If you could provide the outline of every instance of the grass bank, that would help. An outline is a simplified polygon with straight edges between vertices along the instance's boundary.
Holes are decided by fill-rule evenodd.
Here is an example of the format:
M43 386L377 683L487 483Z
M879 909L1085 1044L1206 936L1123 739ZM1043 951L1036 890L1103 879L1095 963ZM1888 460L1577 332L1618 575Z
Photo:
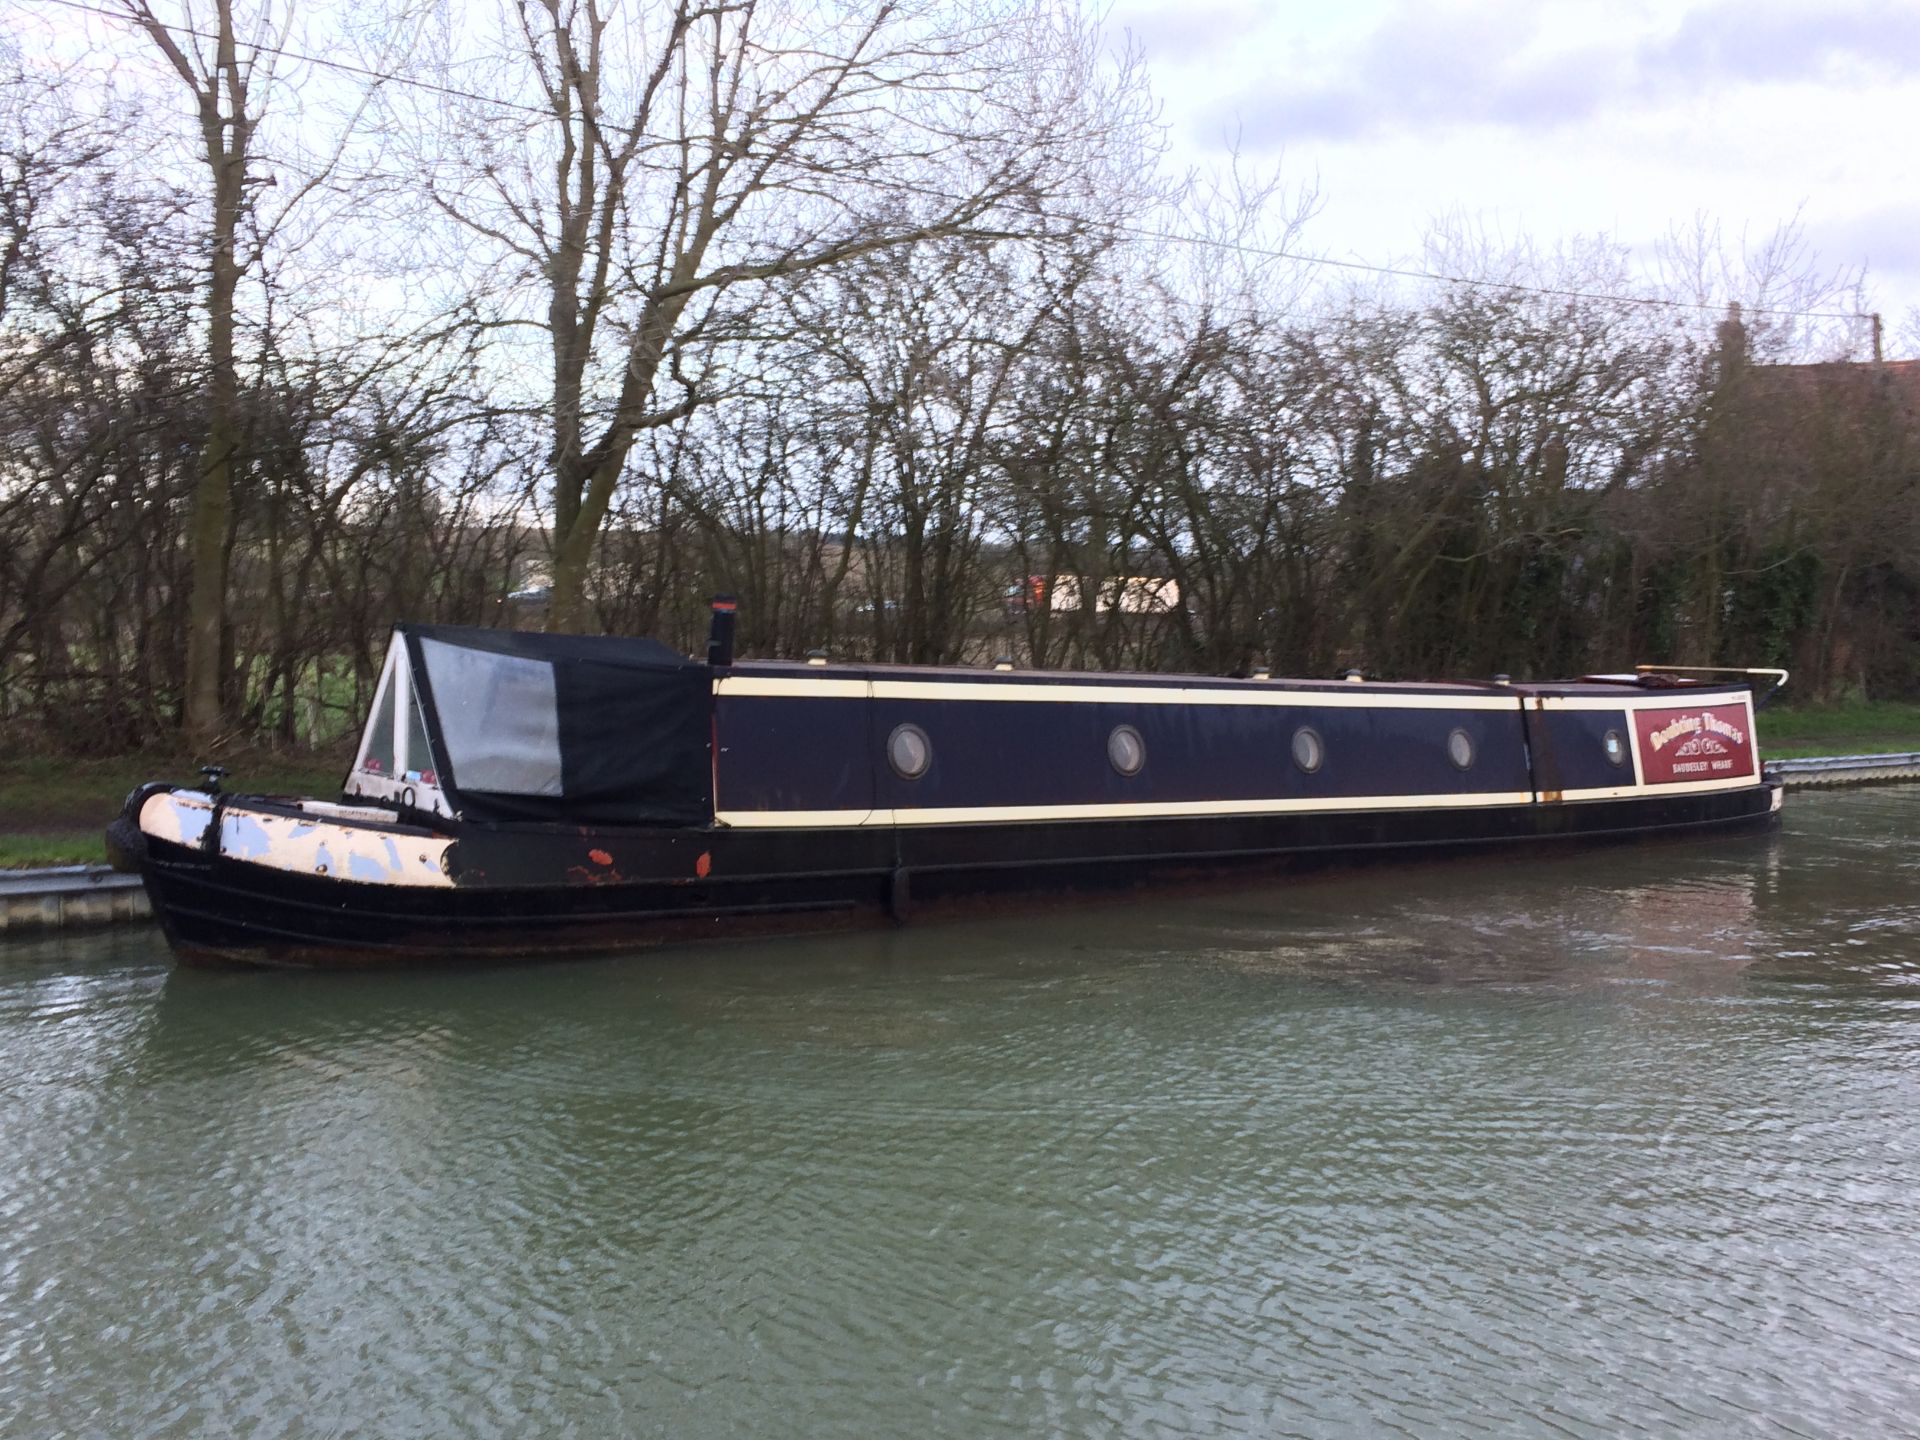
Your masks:
M1759 714L1757 725L1763 757L1771 759L1920 750L1920 703L1881 701L1818 706L1774 706Z
M104 862L103 830L118 812L129 790L150 779L198 784L200 760L182 751L157 749L108 758L81 760L32 755L0 757L0 869ZM233 790L330 796L336 794L349 759L344 747L317 753L248 749L225 753L218 758L231 772L224 785Z

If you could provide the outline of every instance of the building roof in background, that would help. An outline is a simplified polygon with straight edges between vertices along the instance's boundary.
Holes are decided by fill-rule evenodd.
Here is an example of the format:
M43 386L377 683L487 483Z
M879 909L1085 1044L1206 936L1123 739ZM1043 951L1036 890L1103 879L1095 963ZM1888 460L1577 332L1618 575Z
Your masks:
M1774 393L1792 393L1814 402L1862 405L1876 401L1890 402L1911 416L1920 417L1920 360L1837 362L1802 364L1755 365L1748 372L1758 385Z

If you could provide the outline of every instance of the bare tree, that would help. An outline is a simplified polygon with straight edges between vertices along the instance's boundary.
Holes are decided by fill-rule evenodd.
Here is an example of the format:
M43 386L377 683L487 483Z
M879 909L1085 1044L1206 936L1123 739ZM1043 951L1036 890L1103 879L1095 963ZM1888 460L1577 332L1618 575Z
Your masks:
M507 296L539 296L533 307L500 306L498 323L536 326L549 352L554 553L552 627L584 625L589 561L639 434L688 412L724 382L699 345L720 333L729 295L743 285L814 271L937 236L1047 233L1077 225L1097 193L1120 200L1123 187L1101 165L1123 143L1140 144L1149 131L1145 93L1133 68L1107 69L1095 24L1043 0L964 7L909 0L826 6L765 0L668 0L624 7L605 0L503 0L496 57L530 78L540 99L533 119L495 109L456 127L425 168L433 202L462 226Z
M240 291L249 274L260 287L263 315L270 310L278 279L267 266L275 247L288 248L288 223L309 196L339 187L341 167L372 90L360 82L344 123L332 127L327 149L309 155L308 137L284 137L276 155L262 155L259 142L270 96L286 89L275 68L296 9L294 1L253 0L250 14L237 14L235 0L208 0L208 10L182 0L177 21L162 16L150 0L117 1L191 99L197 135L193 158L204 187L197 210L204 215L204 430L188 525L191 587L187 610L184 721L188 735L203 743L218 732L228 704L228 602L236 487L243 472L242 367L236 357L242 326ZM268 212L257 203L260 192L280 184L284 168L292 179Z
M188 608L185 720L188 733L203 742L217 733L222 717L222 653L239 386L235 360L235 301L241 273L239 238L246 197L252 141L258 117L253 108L254 55L242 55L231 0L214 0L214 30L209 50L163 23L146 0L122 0L128 11L194 98L211 199L206 290L206 427L189 525L192 581Z

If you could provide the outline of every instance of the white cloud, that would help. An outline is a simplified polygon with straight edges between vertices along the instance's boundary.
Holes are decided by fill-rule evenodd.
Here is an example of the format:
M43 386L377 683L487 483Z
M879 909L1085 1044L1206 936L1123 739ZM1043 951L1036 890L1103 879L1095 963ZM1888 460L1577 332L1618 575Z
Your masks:
M1430 216L1459 211L1549 243L1573 233L1608 233L1640 249L1700 211L1724 221L1727 232L1762 231L1799 213L1829 267L1869 262L1885 309L1902 312L1920 298L1920 233L1904 197L1920 193L1920 156L1908 137L1920 97L1920 5L1908 0L1832 0L1810 3L1751 0L1493 0L1477 4L1366 0L1340 7L1217 4L1199 21L1175 0L1129 0L1114 15L1140 36L1183 161L1219 160L1234 139L1253 160L1284 155L1290 173L1317 174L1327 207L1306 238L1327 253L1384 261L1413 254Z
M1901 79L1920 67L1920 6L1849 0L1819 8L1755 5L1745 0L1713 0L1668 20L1623 6L1604 18L1578 3L1437 4L1398 0L1364 33L1342 37L1295 33L1298 63L1219 95L1202 125L1236 114L1249 140L1274 144L1481 125L1560 126L1654 105L1678 104L1740 86L1819 82L1845 87ZM1189 33L1187 47L1168 56L1176 63L1205 56ZM1285 50L1287 36L1269 25L1260 38Z

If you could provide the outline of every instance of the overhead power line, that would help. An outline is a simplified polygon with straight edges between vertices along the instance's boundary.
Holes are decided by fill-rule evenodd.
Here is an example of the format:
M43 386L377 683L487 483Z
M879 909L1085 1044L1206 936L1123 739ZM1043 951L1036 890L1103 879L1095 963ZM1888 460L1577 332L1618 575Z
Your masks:
M1354 260L1345 260L1195 235L1115 223L1111 228L1140 237L1207 246L1263 258L1280 259L1300 264L1466 287L1521 292L1553 298L1582 299L1670 309L1725 313L1725 302L1693 301L1662 297L1616 294L1468 276ZM1741 314L1816 319L1864 320L1870 317L1860 312L1809 310L1743 305Z
M1676 310L1722 313L1724 303L1638 295L1626 295L1450 274L1430 270L1303 253L1220 238L1115 222L1102 222L1103 228L1141 238L1209 248L1303 265L1453 286ZM252 41L248 49L378 82L464 100L512 112L551 119L551 109L433 82L404 73L381 71L343 61ZM1872 318L1862 312L1797 309L1746 305L1742 314L1782 318L1860 321ZM45 3L115 21L138 23L132 14L79 0L40 0ZM936 198L946 198L933 189L894 182L881 188ZM218 35L186 25L166 26L172 33L215 42Z
M258 42L248 42L247 49L376 81L472 101L501 109L549 118L554 114L550 109L437 83L399 72L383 72L351 63ZM139 23L135 16L125 10L116 10L78 0L39 0L43 3L120 22ZM209 41L218 41L218 34L189 26L163 26L172 33Z

